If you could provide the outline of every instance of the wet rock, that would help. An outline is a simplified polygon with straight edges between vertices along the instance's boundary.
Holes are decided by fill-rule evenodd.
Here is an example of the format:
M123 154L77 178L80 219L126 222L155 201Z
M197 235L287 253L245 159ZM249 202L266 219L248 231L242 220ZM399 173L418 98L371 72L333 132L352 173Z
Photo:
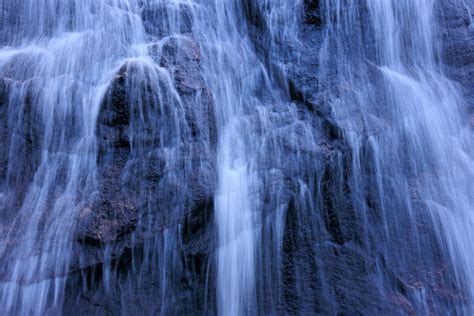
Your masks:
M80 240L88 244L94 245L107 244L120 241L125 236L131 233L136 228L138 219L138 213L133 203L124 198L117 198L113 199L100 201L91 208L84 208L80 214L78 219L77 236Z
M99 156L103 156L106 149L110 146L120 148L126 148L130 146L128 136L128 129L130 121L130 112L127 93L125 84L126 76L126 67L123 67L113 80L111 86L107 92L100 112L99 113L97 133L100 151L99 152Z
M321 25L321 17L320 4L320 0L305 0L304 3L304 7L305 23L317 26L318 27L322 26Z
M189 33L192 31L193 19L191 7L187 3L182 3L164 2L166 3L151 4L147 3L142 7L141 14L146 33L150 36L155 38L159 38L170 35L177 30L181 33Z
M107 244L118 240L126 234L131 232L135 228L138 215L131 197L123 194L121 186L122 173L130 154L130 145L128 133L130 121L130 113L125 83L127 72L124 66L113 80L107 92L99 115L96 133L98 142L98 168L99 192L98 200L92 205L83 209L79 216L76 235L79 240L91 244Z
M32 92L36 91L38 82L34 80L26 82L19 82L6 78L0 80L0 132L4 140L0 147L0 158L3 162L0 168L0 184L8 187L12 204L18 207L24 196L29 186L40 163L41 155L42 134L44 129L37 103L37 95ZM10 213L9 216L15 215Z
M150 55L156 63L132 61L123 66L112 81L105 95L99 112L96 133L98 144L97 170L98 194L95 203L83 209L79 217L76 234L80 256L71 266L74 271L81 271L82 275L72 271L70 284L74 284L73 274L79 279L86 278L89 287L80 297L67 304L72 313L81 310L85 312L103 310L119 312L121 307L114 301L119 294L132 304L122 311L135 312L134 307L154 314L157 307L161 312L190 314L188 307L204 309L203 301L212 302L215 292L210 290L205 300L202 289L207 282L214 282L208 271L217 244L213 218L213 198L217 181L215 167L217 137L213 98L202 77L200 64L201 60L199 45L189 37L172 36L150 45ZM113 282L125 282L119 287L116 283L111 292L103 292L99 285L105 269L111 273ZM171 286L178 297L171 297L159 306L148 303L163 294L163 286ZM163 266L173 266L173 278L161 274ZM147 261L139 272L132 267ZM166 258L172 262L155 262Z
M160 43L151 45L149 48L151 56L163 67L165 67L169 69L175 81L176 87L180 93L189 94L194 92L197 90L202 90L206 88L205 82L202 77L200 63L201 59L199 46L197 42L189 37L181 36L175 36L163 39Z
M474 113L474 78L474 3L471 1L452 1L444 0L437 3L438 14L441 25L441 33L443 45L442 56L448 68L448 72L449 76L460 84L462 91L468 102L470 112Z
M98 141L98 170L99 192L97 203L86 208L79 220L78 239L91 244L108 244L134 233L139 240L171 225L183 224L186 218L193 223L195 215L214 195L215 177L214 163L215 158L216 130L211 96L201 75L199 46L192 39L171 37L165 40L162 45L152 45L149 51L162 68L152 64L125 64L116 75L107 91L99 114L96 133ZM136 227L143 217L147 217L148 227ZM168 70L174 80L171 86L164 68Z
M170 72L182 102L186 109L185 114L192 133L196 139L209 140L212 146L216 146L217 138L216 124L212 94L206 84L202 75L201 62L201 54L199 44L191 38L183 36L172 36L157 44L150 45L150 54L160 66L167 68Z
M266 239L259 246L256 278L259 313L288 314L378 314L422 313L419 304L422 295L430 305L425 309L436 313L439 306L448 307L464 300L463 290L455 287L451 268L445 262L428 214L415 203L416 222L414 226L395 190L385 193L395 198L390 208L400 211L385 215L380 204L372 151L366 139L388 129L389 125L384 118L372 115L364 116L351 109L346 121L333 119L331 105L320 91L326 89L341 97L344 92L330 73L327 82L321 82L318 53L322 43L320 1L308 0L303 2L304 20L300 33L301 47L287 47L289 53L282 57L268 51L269 35L257 1L244 1L249 32L259 57L283 96L280 104L264 103L266 123L270 123L272 130L267 132L261 121L251 113L245 118L251 130L263 138L255 157L263 212L258 222ZM142 10L146 30L155 43L149 46L150 55L157 65L124 67L113 80L100 110L96 134L99 142L98 172L99 190L97 202L83 209L79 217L78 234L83 252L88 254L83 273L97 278L97 282L66 306L72 314L82 308L86 313L139 313L190 314L215 312L215 258L217 245L213 198L216 192L217 177L215 167L217 136L212 95L202 75L200 45L189 36L169 34L170 24L179 20L181 33L190 32L192 23L183 23L188 15L181 10L182 5L160 4ZM457 43L446 55L452 66L464 69L469 63L469 44L456 35ZM344 139L342 129L363 134L360 154L351 150ZM111 266L113 284L109 293L101 288L103 272L107 263ZM450 32L458 27L465 33L464 20L456 18ZM99 250L105 245L111 257L107 259ZM275 218L283 216L281 226L273 227ZM420 257L419 247L434 257ZM360 171L354 168L353 161L360 161ZM387 222L392 224L389 232L384 231ZM170 293L163 302L159 298L165 293ZM397 260L403 252L404 263ZM160 73L153 78L148 72Z
M6 81L2 78L0 81L0 135L5 138L8 138L9 131L8 126L8 89ZM0 163L2 167L0 169L0 178L2 182L5 180L8 164L8 148L9 150L8 142L2 142L0 149Z

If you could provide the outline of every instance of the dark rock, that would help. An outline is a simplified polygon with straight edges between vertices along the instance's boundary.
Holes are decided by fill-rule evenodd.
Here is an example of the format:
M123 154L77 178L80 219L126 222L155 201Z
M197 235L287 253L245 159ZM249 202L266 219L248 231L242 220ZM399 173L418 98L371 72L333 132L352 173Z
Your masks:
M38 89L36 81L20 82L6 78L0 80L0 132L4 140L1 144L0 149L0 157L2 163L0 169L0 185L8 188L9 198L12 204L18 207L23 199L38 167L40 163L43 125L40 112L37 106L37 96L32 92ZM7 214L9 216L13 216L13 213Z
M0 82L0 135L3 135L3 137L8 138L9 131L8 124L8 88L6 80L2 79ZM0 178L2 182L5 180L8 166L8 162L9 142L2 142L2 144L0 147L0 163L2 167L0 169Z
M304 9L305 19L305 23L313 25L320 27L321 25L321 17L320 4L320 0L305 0L304 3L305 11Z
M206 86L201 74L200 61L200 48L196 41L188 37L182 36L176 36L172 37L169 37L156 44L149 45L150 54L155 61L163 67L168 68L173 78L179 92L183 94L191 94L194 92L205 90Z
M172 74L178 95L174 94L164 68L154 68L158 65L129 63L123 66L114 79L107 91L99 114L96 133L98 141L98 169L99 193L97 202L85 209L79 219L77 238L91 245L102 245L116 242L123 238L128 239L133 235L136 240L144 240L166 227L182 224L186 217L190 227L206 227L210 225L200 220L195 224L197 214L206 206L206 212L212 212L212 198L215 184L214 155L216 140L216 130L211 96L201 75L199 46L191 39L182 37L165 39L163 44L150 46L150 51L155 60ZM152 212L147 211L151 204L157 209ZM146 217L147 225L140 225Z
M119 241L125 236L129 234L136 228L138 219L138 214L133 204L124 198L114 198L116 199L102 200L92 208L86 208L81 211L78 221L79 225L77 235L80 239L89 244L106 244Z
M442 56L447 66L447 71L449 76L460 84L461 89L468 103L470 114L474 115L474 89L471 88L474 86L474 4L472 1L450 1L444 0L437 3L438 14L441 26L440 30L443 42L442 52Z
M258 234L264 237L256 250L257 314L421 314L428 311L434 313L465 303L465 292L456 284L453 269L445 260L431 217L417 199L416 178L407 187L414 210L407 210L406 201L387 179L378 179L373 149L368 140L390 130L390 122L384 114L362 115L355 102L345 118L334 119L332 109L340 97L351 101L350 87L340 87L332 58L327 59L328 72L322 79L319 55L322 41L323 3L317 0L303 2L303 22L297 35L302 44L296 47L278 42L284 55L269 50L272 44L261 1L244 1L245 23L258 56L256 65L265 67L270 80L282 94L275 98L264 95L265 119L259 118L252 104L246 108L244 122L263 142L246 139L249 144L256 143L254 162L261 185L257 188L263 211L258 218ZM151 314L212 314L216 312L215 267L217 241L214 212L217 177L215 168L217 131L212 94L202 74L200 45L192 36L192 11L187 5L166 3L142 8L145 30L155 43L149 45L149 54L155 63L131 61L120 70L109 87L99 113L96 134L98 141L98 191L96 201L81 211L77 228L78 248L83 257L73 264L68 286L71 290L66 313ZM460 5L445 0L447 21L445 56L451 75L464 86L469 97L472 60L470 43L471 29ZM352 151L344 135L349 131L361 136L361 147ZM382 181L390 204L381 207L378 181ZM367 56L376 57L371 38L365 38ZM170 34L171 23L178 23L180 35ZM375 70L367 66L368 77L376 80ZM77 295L77 284L85 282L88 286ZM331 101L326 94L327 90L333 93ZM429 249L423 255L418 249Z
M184 3L180 3L166 2L168 3L151 4L147 4L142 7L141 14L146 33L152 37L157 37L159 38L171 35L175 30L179 30L180 33L189 33L192 31L193 19L192 11L189 5Z

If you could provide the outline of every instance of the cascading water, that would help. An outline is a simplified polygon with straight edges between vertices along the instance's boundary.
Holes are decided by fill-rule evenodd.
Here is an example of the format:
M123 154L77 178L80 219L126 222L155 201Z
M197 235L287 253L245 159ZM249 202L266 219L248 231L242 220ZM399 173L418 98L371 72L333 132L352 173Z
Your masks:
M96 192L96 159L95 122L104 90L120 59L141 54L133 46L142 40L142 27L139 20L130 12L130 4L124 1L40 1L2 1L0 5L6 11L2 12L2 48L0 54L0 73L7 90L8 126L13 132L9 141L8 164L2 191L2 208L14 219L2 233L5 242L1 245L2 261L1 305L3 314L54 313L61 309L71 253L71 240L79 210L92 200ZM28 151L33 151L33 161L27 159ZM18 205L18 209L13 212L12 205ZM25 190L17 193L12 189Z
M201 33L204 58L204 72L206 81L211 85L211 90L215 92L214 97L217 113L219 140L217 152L218 183L215 201L216 224L218 228L217 279L218 310L220 315L236 315L249 314L255 306L255 235L255 214L258 203L256 176L249 146L251 132L244 114L246 103L254 88L253 71L247 66L255 63L249 44L239 33L238 19L242 14L237 5L231 2L216 1L211 3L205 15L214 17L213 21L214 25L206 24L204 16L198 16L196 28ZM247 82L243 82L242 74L248 74Z
M370 0L362 7L346 1L326 1L325 5L328 24L320 60L335 68L323 68L323 77L336 73L338 86L327 90L328 99L332 106L334 116L341 126L353 152L352 168L353 172L354 199L364 206L364 187L370 187L366 180L373 173L374 192L377 208L386 239L377 241L384 246L384 261L397 262L405 272L411 270L406 254L398 253L396 239L413 234L417 250L427 266L432 265L436 260L426 248L420 222L427 222L436 227L437 236L444 249L433 252L448 252L456 272L456 283L460 286L469 284L466 296L472 297L472 269L473 263L472 230L474 203L474 153L472 149L473 133L464 117L465 104L452 82L445 77L441 62L439 42L435 35L437 28L434 14L435 0L411 1L407 0L385 1ZM426 293L421 293L417 300L416 312L423 313L441 308L426 298ZM407 228L398 229L394 220L402 226L403 211L411 221ZM363 206L366 224L370 224L370 208ZM467 304L467 310L456 312L469 314L473 304Z
M4 140L0 147L0 311L2 315L109 314L208 314L231 315L276 314L432 313L438 311L471 314L474 291L473 256L474 161L472 128L466 119L464 99L444 73L435 7L440 0L311 0L80 0L0 0L0 130ZM471 19L469 0L459 0Z
M259 261L267 262L260 257L267 251L278 253L281 247L281 229L283 218L282 204L274 203L271 217L263 213L262 198L267 192L265 186L266 168L272 169L272 165L265 166L270 152L275 160L283 160L283 152L276 148L281 141L274 139L273 147L265 143L266 139L276 138L270 134L282 124L269 119L268 115L286 113L288 123L298 125L298 118L293 105L275 88L276 84L267 72L254 50L253 44L248 37L247 25L240 21L246 13L240 1L212 1L205 5L205 10L196 10L194 32L200 43L203 59L203 73L206 81L214 93L213 98L216 108L217 129L219 137L217 152L217 162L218 180L215 199L215 213L218 239L217 262L217 312L221 315L249 315L258 312L258 295L256 285L257 275L269 265L259 266ZM270 12L268 20L277 19L288 23L282 29L294 28L295 24L286 16L284 3L270 4L265 5ZM273 235L275 244L264 250L262 240ZM269 40L274 46L272 52L276 53L276 38ZM311 132L303 133L300 137L311 139ZM275 183L273 188L278 190L282 183ZM262 151L262 146L267 146L268 152ZM265 225L261 221L266 221L267 229L272 232L265 231Z

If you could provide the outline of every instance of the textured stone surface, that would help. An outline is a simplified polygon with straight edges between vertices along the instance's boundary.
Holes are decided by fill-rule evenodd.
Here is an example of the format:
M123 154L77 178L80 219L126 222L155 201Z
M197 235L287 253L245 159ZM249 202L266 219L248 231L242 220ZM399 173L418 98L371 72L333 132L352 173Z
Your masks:
M471 115L474 116L474 20L474 2L470 0L464 1L441 1L438 5L438 13L441 24L441 34L443 46L442 49L442 55L448 67L447 71L450 77L460 84L463 93L468 103Z
M202 75L200 46L192 34L192 11L182 3L169 10L170 3L142 9L142 16L147 34L153 41L148 48L152 62L125 64L109 86L99 113L96 134L98 141L98 197L96 203L83 208L79 215L76 246L81 255L72 266L65 311L69 314L116 314L120 312L144 314L207 314L215 312L215 265L216 237L213 199L216 192L215 150L217 134L212 95ZM254 47L272 79L279 84L284 104L266 104L269 119L276 128L267 135L257 158L259 167L264 168L271 159L272 170L261 171L263 186L267 189L262 194L262 222L271 222L280 208L284 217L281 240L281 254L270 246L277 242L270 238L260 247L257 271L257 298L261 314L358 314L417 314L419 298L425 295L433 305L427 308L435 314L440 306L447 310L466 299L462 289L456 288L452 270L441 257L423 258L415 248L420 245L436 255L441 252L427 215L420 207L416 223L410 223L404 212L383 220L377 206L374 170L370 169L371 152L368 143L362 146L364 175L354 175L352 163L353 154L342 136L343 127L337 124L321 90L330 88L334 82L321 82L319 75L323 20L320 10L320 0L304 1L304 12L298 35L302 45L295 47L280 45L285 54L275 55L268 51L270 31L262 16L262 1L244 1L247 27ZM458 82L471 105L474 98L474 50L473 27L464 4L442 0L443 58L447 61L449 75ZM386 126L381 117L374 117L364 136L375 134ZM304 126L292 123L284 107L296 110L298 119L308 123ZM266 157L274 145L287 149L285 157ZM140 83L136 72L157 79L153 87ZM168 36L172 21L180 25L180 35ZM135 111L141 106L147 114L156 113L153 119L139 117ZM395 224L388 240L384 228L384 220ZM263 129L256 118L248 117L254 129ZM77 295L77 285L86 281L88 288ZM307 141L305 126L310 126L314 141ZM141 138L134 138L133 130L139 128L145 130ZM406 262L397 263L398 251L405 253ZM409 186L415 199L417 178ZM413 231L413 224L422 233L419 240ZM262 233L272 236L271 228L262 227ZM354 186L354 177L359 177L360 189ZM112 267L112 276L106 276L107 267ZM141 91L132 98L127 91ZM353 120L359 119L356 113L350 113ZM170 81L176 88L170 92ZM393 253L387 254L386 244ZM179 137L175 130L184 131ZM161 297L166 289L169 296ZM366 127L361 122L359 131ZM172 273L163 267L173 268Z

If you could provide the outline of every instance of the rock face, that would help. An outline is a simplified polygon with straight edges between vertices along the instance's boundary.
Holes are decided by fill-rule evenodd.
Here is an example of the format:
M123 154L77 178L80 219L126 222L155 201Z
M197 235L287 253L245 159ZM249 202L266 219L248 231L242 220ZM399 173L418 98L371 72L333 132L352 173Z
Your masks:
M152 4L146 3L142 8L141 15L147 35L154 38L160 38L169 35L177 30L181 33L190 33L192 30L192 15L191 8L187 3L182 3L162 2L164 3Z
M28 186L31 182L38 167L40 162L41 152L41 144L42 140L39 132L42 128L39 110L35 106L35 101L31 93L32 89L36 89L38 82L34 81L25 82L20 79L15 78L13 74L6 74L0 81L0 130L5 140L0 147L0 151L2 166L0 170L0 184L8 193L6 198L10 200L12 204L18 207L23 199ZM5 210L1 210L8 217L14 215ZM19 156L11 156L9 152L14 152L19 153ZM17 170L22 170L21 174L17 174Z
M371 150L367 137L378 133L385 128L382 117L374 117L369 124L363 123L361 115L355 110L348 115L351 125L363 137L362 154L351 150L344 135L344 120L335 121L325 93L329 89L335 91L340 90L335 64L325 64L330 72L322 73L316 52L320 52L323 38L325 6L317 1L304 1L303 23L298 31L301 45L296 47L287 47L284 41L278 48L290 54L283 54L261 49L270 45L271 25L262 25L260 17L265 16L265 7L262 0L262 5L247 5L250 27L256 48L291 100L317 117L321 132L318 136L326 156L322 156L317 160L325 162L318 168L306 169L308 180L307 184L308 196L314 196L317 203L309 212L308 205L312 203L311 199L305 200L291 191L287 210L282 248L283 289L284 293L281 309L291 313L316 314L331 314L336 310L341 314L402 313L416 313L425 308L420 306L417 298L421 293L430 296L428 310L452 309L452 304L463 304L463 291L452 282L452 267L441 258L424 258L415 254L419 245L430 253L441 254L437 238L421 208L418 221L423 235L421 240L411 228L410 216L401 212L391 215L390 223L398 223L400 231L406 232L404 237L388 240L383 228L381 206L377 202L376 171L371 169L374 164ZM414 253L406 258L407 262L399 262L389 254L398 253ZM360 155L363 174L359 174L354 164L355 155ZM375 50L367 45L367 54L374 58ZM385 285L382 291L373 279L380 279ZM263 310L274 310L270 303ZM377 80L376 73L369 73L372 79ZM393 208L403 209L401 205Z
M111 82L106 92L98 116L96 134L98 144L97 173L99 192L95 203L81 210L76 231L78 257L72 267L78 271L85 271L90 288L85 293L71 298L66 307L68 313L94 313L98 312L154 314L158 310L168 313L189 313L197 307L203 308L202 290L210 279L206 274L215 244L212 209L216 180L215 164L217 135L212 95L201 74L200 46L192 37L185 35L165 36L168 32L164 23L160 16L174 12L184 19L183 32L190 32L189 8L183 5L171 9L161 6L143 8L144 23L150 37L158 41L148 45L149 59L141 61L132 60L123 65ZM111 285L114 293L104 291L100 284L106 281L102 275L106 269L112 270ZM176 297L170 298L170 302L152 303L169 286ZM72 275L68 283L74 288L80 275ZM121 305L113 301L121 296L131 304ZM160 271L165 266L169 266L173 271ZM168 282L163 280L174 275Z
M419 179L413 178L406 186L414 206L411 216L394 189L386 194L393 196L393 203L385 207L400 211L385 215L378 197L379 183L388 184L390 179L378 179L372 143L374 135L392 127L387 113L363 117L355 107L348 110L344 118L336 118L330 103L346 97L352 90L337 82L338 68L332 57L323 56L325 23L334 18L323 0L305 0L301 5L292 42L276 33L266 0L243 0L238 4L244 9L242 27L256 57L256 68L263 67L267 76L254 81L274 83L278 98L270 96L263 83L255 88L259 101L258 111L243 111L250 129L261 141L247 137L247 141L255 144L255 163L261 184L257 189L262 212L258 214L258 236L265 236L256 250L256 314L417 314L425 312L454 311L467 304L466 290L460 286L426 210L417 199ZM218 105L203 69L202 44L207 38L198 37L194 28L197 8L190 4L170 1L152 5L139 0L148 55L125 60L105 90L97 116L96 130L97 168L94 175L98 187L90 202L79 210L73 241L73 256L66 285L64 313L69 315L164 314L215 314L217 310L216 293L217 228L215 222L214 198L217 193ZM6 72L0 79L0 134L9 140L0 145L0 186L16 188L8 199L21 201L41 160L40 116L28 94L28 84ZM474 126L474 2L441 0L438 6L442 54L450 77L458 83L469 105L471 121ZM374 38L363 38L368 56L375 59ZM367 27L365 4L361 4L358 26ZM349 144L351 132L361 137L357 151ZM10 146L19 146L22 159L8 156ZM375 67L368 66L366 79L380 79ZM23 169L22 177L13 177L8 168ZM22 105L21 109L13 111L7 105Z
M85 221L79 225L79 236L86 242L107 244L116 241L135 230L149 203L162 209L159 215L152 213L155 228L146 233L151 234L156 230L181 223L186 216L186 212L176 218L175 206L191 210L212 201L215 178L212 161L215 155L216 131L212 97L200 73L200 48L193 39L179 36L167 38L149 48L152 60L143 63L129 62L120 69L108 88L99 114L96 133L98 140L98 173L100 190L98 203L91 208L86 208L81 216ZM177 180L188 179L183 184ZM142 81L143 76L147 77L148 81Z
M443 38L443 48L442 46L443 57L448 68L447 71L451 78L458 82L469 106L471 118L470 118L473 123L474 103L474 89L471 88L474 86L474 22L474 3L471 1L459 1L455 2L445 1L441 1L438 7L438 13L441 24L441 35Z
M211 267L216 245L214 217L216 124L212 94L202 76L200 47L192 33L192 15L189 7L180 4L171 10L164 5L143 8L142 13L147 34L157 41L149 46L151 59L143 64L130 62L122 67L108 88L97 122L99 197L97 203L85 208L80 215L78 229L79 253L86 254L79 265L88 276L89 290L70 298L66 309L68 313L87 312L117 313L121 311L148 313L215 313L214 272ZM424 236L421 240L411 234L388 241L384 232L375 195L375 174L369 170L359 179L354 179L353 154L343 136L343 127L335 120L323 92L335 82L322 81L318 53L321 48L324 25L323 4L309 0L304 2L304 11L298 31L300 46L278 46L284 53L270 50L272 26L266 24L264 3L244 1L248 28L255 49L289 102L298 108L300 119L310 123L315 143L305 143L305 131L288 125L283 117L270 118L277 128L262 149L262 165L275 144L288 148L286 159L274 163L274 171L260 174L266 190L264 213L270 220L278 208L282 209L284 228L281 237L281 252L274 252L269 241L263 245L257 271L259 313L348 313L415 313L420 310L418 296L427 295L431 304L429 310L450 309L464 300L463 290L456 286L452 269L442 257L426 260L416 254L419 246L431 249L430 253L441 253L436 235L422 214L417 224ZM466 6L444 0L441 31L445 39L443 50L449 73L462 85L467 99L472 98L473 30ZM100 275L108 265L112 267L111 289L120 285L122 291L107 292L100 287L105 280ZM387 254L386 242L392 245L390 251L412 252L401 265ZM409 218L399 215L391 219L410 232ZM168 36L171 13L182 34ZM165 289L170 293L169 302L150 304ZM373 131L364 130L369 135L383 128L380 119L374 117ZM287 135L301 135L297 148ZM147 76L153 84L137 83L139 76ZM164 266L173 267L173 272L152 270ZM72 274L70 282L72 292L78 276ZM363 147L365 157L370 160L370 147ZM306 180L304 184L293 181L303 175ZM174 278L157 284L153 279ZM366 186L355 189L353 180ZM373 280L381 277L383 288ZM106 248L106 257L96 250ZM272 280L271 274L278 276L279 281ZM126 303L118 304L119 295ZM362 221L363 212L370 215ZM300 198L305 191L309 198ZM157 209L150 213L151 204ZM356 198L366 199L359 203Z

